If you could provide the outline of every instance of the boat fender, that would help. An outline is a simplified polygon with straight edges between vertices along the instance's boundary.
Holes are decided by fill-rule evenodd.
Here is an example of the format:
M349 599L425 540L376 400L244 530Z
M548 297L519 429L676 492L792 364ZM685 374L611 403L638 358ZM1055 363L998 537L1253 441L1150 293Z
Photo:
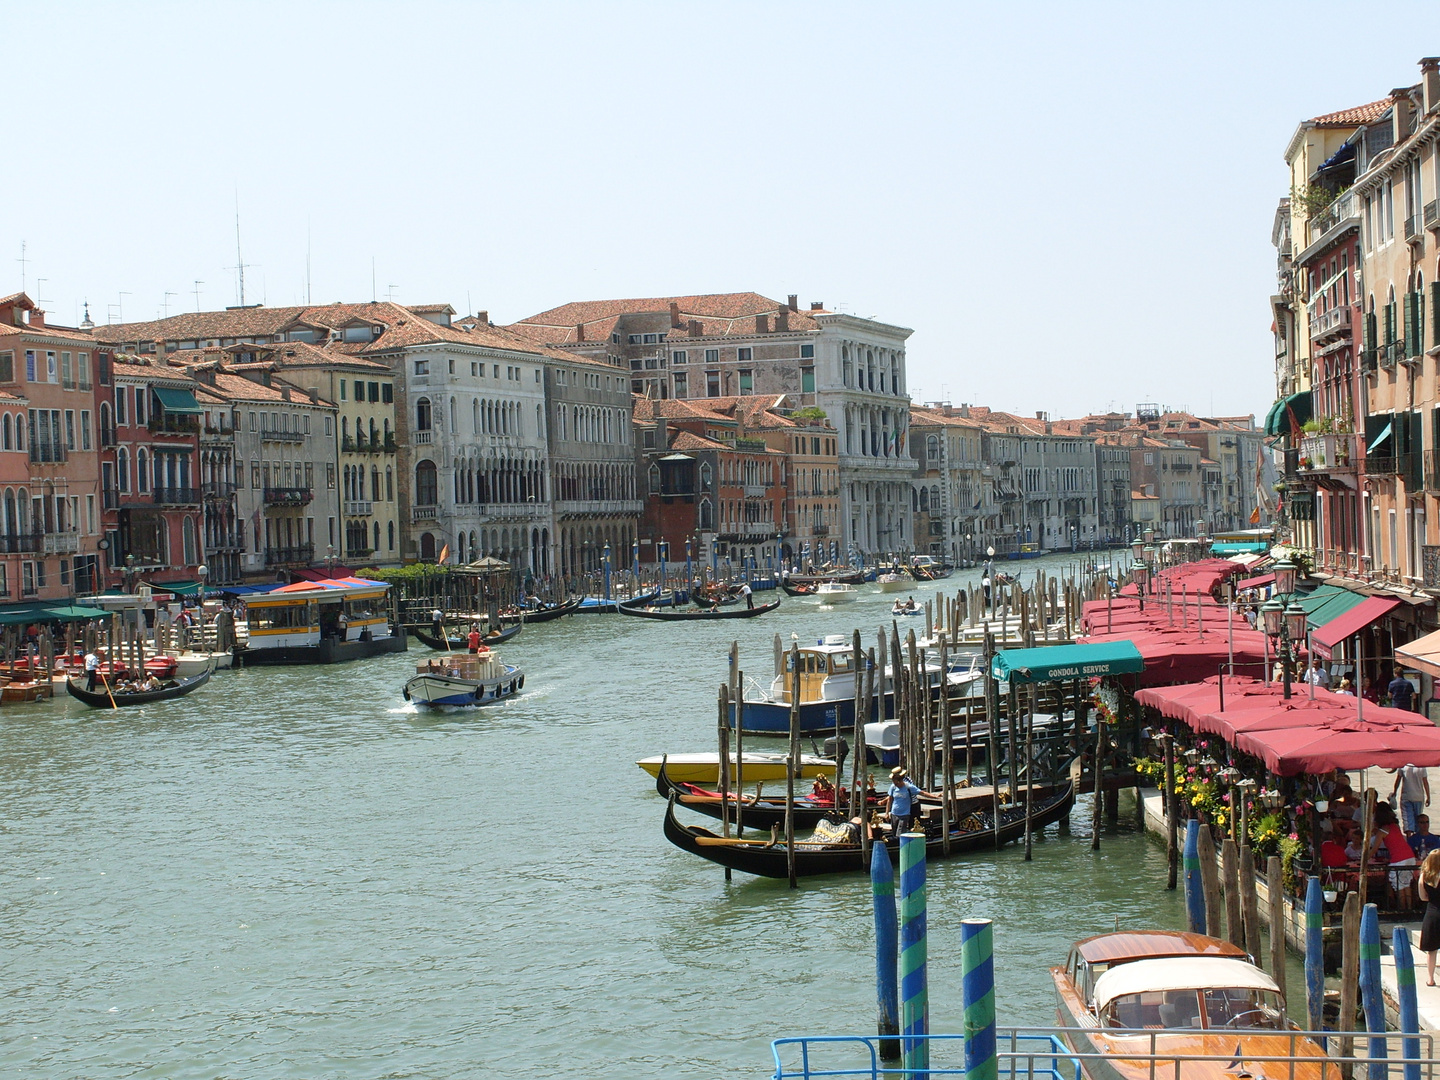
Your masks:
M476 687L473 693L474 699L477 701L483 701L485 694L485 687L481 685Z
M518 682L518 687L523 690L524 684L524 675L520 675Z

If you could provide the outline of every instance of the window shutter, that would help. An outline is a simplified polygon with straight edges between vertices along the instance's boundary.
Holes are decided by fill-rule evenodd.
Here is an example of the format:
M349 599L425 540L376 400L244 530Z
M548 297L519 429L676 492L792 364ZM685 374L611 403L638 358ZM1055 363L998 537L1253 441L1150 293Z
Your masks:
M1395 304L1391 303L1384 306L1384 340L1387 345L1391 343L1395 340L1395 330L1396 332L1395 319L1396 315Z
M1413 344L1410 356L1421 357L1425 351L1425 297L1423 291L1415 291L1414 296L1415 317L1412 336Z
M1403 331L1405 342L1405 356L1410 357L1415 356L1414 347L1414 334L1413 330L1415 314L1415 300L1416 294L1407 292L1403 297L1402 309L1403 313Z
M1378 322L1377 315L1373 312L1364 314L1363 333L1363 348L1368 351L1373 352L1377 349L1378 331ZM1440 288L1439 283L1436 288Z

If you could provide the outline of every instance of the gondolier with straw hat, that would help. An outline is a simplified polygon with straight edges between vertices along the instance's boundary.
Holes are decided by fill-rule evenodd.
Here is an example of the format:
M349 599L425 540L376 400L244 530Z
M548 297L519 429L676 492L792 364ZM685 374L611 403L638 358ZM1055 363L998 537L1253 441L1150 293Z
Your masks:
M891 771L891 784L886 797L886 805L894 836L907 832L912 831L920 797L929 795L912 782L903 766L896 766Z

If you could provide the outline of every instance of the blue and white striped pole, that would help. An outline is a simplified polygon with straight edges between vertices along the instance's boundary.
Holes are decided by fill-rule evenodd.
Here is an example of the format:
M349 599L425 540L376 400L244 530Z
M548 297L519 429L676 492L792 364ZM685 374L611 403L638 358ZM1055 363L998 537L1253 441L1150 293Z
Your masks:
M1185 844L1183 853L1184 887L1188 929L1191 933L1206 934L1206 912L1198 849L1199 822L1193 819L1187 822Z
M1402 1067L1403 1080L1421 1080L1418 1004L1414 963L1409 930L1396 925L1393 932L1392 949L1397 981L1400 1029L1404 1036L1401 1043L1403 1057L1409 1060Z
M1305 925L1306 929L1304 962L1308 1024L1311 1031L1320 1031L1323 1025L1324 981L1323 956L1323 889L1319 877L1311 876L1308 883L1305 906ZM1362 923L1361 951L1363 968L1364 942Z
M991 920L974 919L961 921L962 976L962 997L964 1017L965 1080L998 1080L993 962L993 925Z
M879 1014L878 1019L879 1046L882 1059L892 1061L900 1058L899 1032L898 957L898 920L895 899L893 870L886 845L882 842L873 843L870 869L876 938L876 988Z
M1361 918L1359 944L1361 998L1367 1030L1371 1035L1367 1056L1373 1059L1368 1067L1369 1080L1386 1080L1389 1068L1382 1059L1387 1058L1385 1009L1382 992L1380 955L1381 943L1377 904L1364 905Z
M905 833L900 838L900 952L902 1063L911 1080L928 1080L928 1037L927 936L925 871L925 835L921 833Z

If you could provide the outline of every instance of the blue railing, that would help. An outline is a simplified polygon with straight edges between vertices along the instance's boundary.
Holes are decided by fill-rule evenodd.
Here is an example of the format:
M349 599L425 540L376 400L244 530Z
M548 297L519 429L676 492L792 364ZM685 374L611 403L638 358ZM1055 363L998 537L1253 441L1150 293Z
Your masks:
M850 1077L877 1080L906 1077L964 1076L964 1035L931 1035L922 1037L929 1048L929 1063L924 1069L904 1069L897 1062L892 1065L881 1065L880 1043L901 1041L901 1036L827 1036L784 1038L771 1041L775 1065L772 1080L808 1080L827 1077ZM998 1074L1000 1078L1048 1080L1085 1080L1079 1061L1056 1034L999 1033Z

